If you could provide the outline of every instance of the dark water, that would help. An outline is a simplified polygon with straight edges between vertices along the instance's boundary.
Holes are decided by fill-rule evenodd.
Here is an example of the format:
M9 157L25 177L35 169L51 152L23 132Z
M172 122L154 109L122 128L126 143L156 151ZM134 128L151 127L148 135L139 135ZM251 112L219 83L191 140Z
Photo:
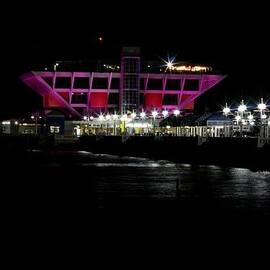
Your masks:
M129 209L142 211L155 210L176 211L181 214L200 213L221 214L270 215L270 172L253 171L247 168L235 168L210 165L203 165L179 164L164 160L151 160L146 158L124 157L109 155L98 155L84 151L72 152L49 152L33 151L25 154L10 155L4 162L5 169L9 171L9 186L18 194L21 201L30 200L32 204L37 200L42 200L43 204L50 203L55 195L65 194L65 199L77 200L83 198L85 208L107 210L124 210Z

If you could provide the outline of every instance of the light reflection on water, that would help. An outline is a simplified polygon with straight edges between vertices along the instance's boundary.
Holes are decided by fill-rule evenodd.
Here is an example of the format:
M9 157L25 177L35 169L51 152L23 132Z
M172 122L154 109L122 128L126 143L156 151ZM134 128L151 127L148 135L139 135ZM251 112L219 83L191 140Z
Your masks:
M97 207L105 208L115 202L121 202L118 206L133 201L146 203L156 201L173 202L176 207L196 207L224 209L252 209L252 211L257 211L270 214L270 173L264 172L255 172L245 168L233 168L209 165L179 164L164 160L153 160L146 158L140 158L125 156L120 157L115 155L95 154L86 151L72 152L57 152L46 153L36 152L30 153L31 161L23 165L31 164L30 167L37 166L41 167L41 176L45 179L43 183L48 183L47 179L55 178L55 180L72 178L71 185L87 180L89 196L95 199Z
M219 205L223 208L249 208L256 209L262 207L266 213L270 208L270 176L266 175L243 168L229 168L212 165L201 165L179 164L164 161L138 160L134 157L131 163L129 158L122 158L121 162L104 162L92 163L89 167L95 167L96 193L101 205L105 201L112 201L124 198L129 199L135 198L140 199L145 199L185 201L190 201L198 203L207 201L207 206ZM177 178L179 182L179 188L178 193L176 188Z

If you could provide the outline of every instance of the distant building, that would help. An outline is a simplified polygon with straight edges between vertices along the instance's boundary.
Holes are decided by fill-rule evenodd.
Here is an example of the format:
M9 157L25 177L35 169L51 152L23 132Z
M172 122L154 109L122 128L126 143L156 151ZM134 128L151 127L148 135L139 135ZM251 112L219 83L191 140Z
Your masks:
M140 49L136 47L124 47L122 53L120 65L104 64L99 63L97 66L98 70L107 70L97 72L57 71L57 66L55 65L54 71L32 71L20 76L24 83L43 97L43 106L44 110L58 110L62 112L70 119L81 119L86 115L91 115L102 112L117 112L122 114L134 111L139 111L143 110L146 112L155 109L159 111L165 108L170 111L176 109L193 111L194 103L198 97L223 80L224 76L212 74L211 68L201 66L183 65L170 66L165 68L161 66L157 70L157 66L152 68L151 64L145 65L141 64Z

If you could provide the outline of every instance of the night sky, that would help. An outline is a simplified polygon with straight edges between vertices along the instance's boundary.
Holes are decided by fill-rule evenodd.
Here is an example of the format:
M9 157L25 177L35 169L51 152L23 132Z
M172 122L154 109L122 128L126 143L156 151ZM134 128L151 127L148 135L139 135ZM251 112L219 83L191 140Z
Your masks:
M219 73L229 75L223 82L200 98L196 107L197 111L212 110L218 110L224 102L239 101L242 97L250 101L255 101L262 96L270 98L269 75L269 32L267 8L262 5L258 7L247 4L238 8L234 5L218 2L214 5L208 5L205 1L198 5L193 2L189 5L180 2L176 4L165 3L161 5L155 1L153 5L142 6L139 1L127 2L121 5L104 3L100 6L91 2L82 4L77 1L71 4L65 2L61 5L48 1L33 5L25 2L21 4L16 3L17 7L6 7L7 18L2 19L2 76L0 107L0 118L17 117L32 111L40 106L40 98L31 90L26 87L18 80L18 76L26 72L50 65L55 61L74 60L109 59L119 61L121 46L141 46L142 58L156 60L160 57L166 58L168 53L172 56L177 55L177 61L186 61L197 62L213 66ZM99 35L105 39L101 45L98 41Z

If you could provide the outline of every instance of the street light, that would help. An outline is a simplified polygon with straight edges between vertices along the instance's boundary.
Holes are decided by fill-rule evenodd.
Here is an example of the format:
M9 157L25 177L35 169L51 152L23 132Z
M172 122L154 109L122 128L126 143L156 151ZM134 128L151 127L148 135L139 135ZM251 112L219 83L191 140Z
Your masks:
M254 118L252 114L248 115L248 120L251 122Z
M162 111L162 114L165 119L167 117L169 112L168 112L166 109Z
M155 120L158 114L158 112L154 109L152 112L153 120L154 134L155 136Z
M115 112L112 116L112 117L114 121L114 135L116 135L116 121L118 118L118 116Z
M59 63L55 63L57 64L54 64L54 71L56 71L56 70L59 65Z
M258 104L258 108L261 112L262 111L266 109L266 105L263 101L263 98L261 98L261 103Z
M146 116L146 114L143 110L140 114L140 116L143 120Z
M176 109L175 108L174 112L173 112L176 117L180 114L180 110Z
M245 105L243 99L242 101L238 108L238 111L242 114L247 110L247 106Z
M100 113L99 118L98 116L100 123L101 127L101 131L103 129L102 124L103 120L104 122L104 117L102 113Z
M237 125L238 123L241 119L241 116L239 115L238 114L235 118L237 122Z
M241 121L241 116L240 115L236 115L235 119L237 124L237 131L238 129L239 122L242 123ZM242 133L242 124L240 126L240 133Z
M127 114L125 114L121 116L120 119L122 123L123 121L124 127L124 133L126 133L126 122L128 118Z
M107 114L106 116L106 120L109 121L111 118L110 114Z
M223 109L223 112L226 117L228 114L229 114L231 110L230 109L227 105L227 102L226 105Z
M111 118L110 114L108 113L105 118L106 118L107 122L106 132L108 136L109 130L109 122Z
M153 118L155 119L157 117L158 113L156 110L153 110L152 113Z

